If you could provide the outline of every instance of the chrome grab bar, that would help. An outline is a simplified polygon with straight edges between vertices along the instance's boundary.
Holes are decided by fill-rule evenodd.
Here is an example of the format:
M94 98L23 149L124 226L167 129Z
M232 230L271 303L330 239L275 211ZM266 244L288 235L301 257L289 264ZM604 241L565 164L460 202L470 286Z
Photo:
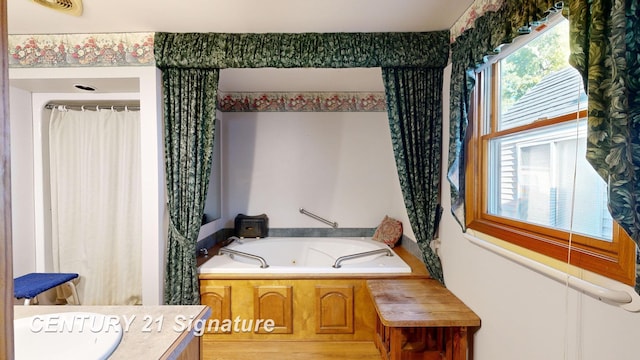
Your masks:
M260 261L260 268L268 268L269 266L263 257L247 253L234 250L226 248L221 248L218 252L218 254L225 254L241 256Z
M342 262L348 260L363 257L380 253L386 253L386 256L393 256L393 252L389 249L388 248L386 249L381 249L364 252L347 255L337 258L333 266L335 268L340 268Z
M338 228L338 223L336 222L332 222L308 211L303 208L300 208L299 211L301 213L326 224L334 228Z

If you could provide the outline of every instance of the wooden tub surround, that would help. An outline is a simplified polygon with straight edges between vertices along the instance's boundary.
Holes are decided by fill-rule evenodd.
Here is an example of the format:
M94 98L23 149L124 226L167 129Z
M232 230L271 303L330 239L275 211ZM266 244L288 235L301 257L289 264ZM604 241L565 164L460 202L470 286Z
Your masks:
M384 360L446 359L459 360L467 359L469 328L473 330L480 326L480 318L460 300L435 280L431 279L379 279L366 282L378 316L374 341Z
M201 304L211 307L210 330L201 337L201 353L203 359L241 359L240 354L260 354L264 360L294 358L317 359L381 359L374 345L378 319L376 308L367 283L373 281L429 280L429 276L423 263L400 246L393 249L412 269L412 273L396 274L346 274L337 276L333 274L199 274ZM273 325L268 332L263 325L256 328L256 321L273 319ZM226 318L227 326L214 326L223 324ZM275 357L268 357L271 350ZM350 356L349 351L358 352ZM214 247L209 253L216 253ZM201 259L199 264L207 260Z

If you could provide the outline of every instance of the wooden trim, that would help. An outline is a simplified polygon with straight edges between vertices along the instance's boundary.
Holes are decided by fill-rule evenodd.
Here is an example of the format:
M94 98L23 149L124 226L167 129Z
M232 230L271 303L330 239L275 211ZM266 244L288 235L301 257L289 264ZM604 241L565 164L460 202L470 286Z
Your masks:
M10 170L10 144L9 111L8 49L7 10L7 0L0 0L0 140L0 173L2 178L0 188L0 226L1 230L0 249L0 290L2 294L2 310L0 314L0 358L9 359L14 359L13 336L13 284L12 261L12 232Z
M531 123L499 131L495 130L490 134L483 136L483 140L488 140L494 138L506 136L508 135L526 131L545 127L560 124L566 122L587 118L587 110L582 110L577 112L563 115L549 119L546 118L531 122ZM497 123L497 121L493 121L492 123ZM492 126L497 127L497 124Z
M490 121L490 133L498 132L498 115L501 110L496 100L500 94L501 86L499 76L495 75L500 73L500 62L498 61L493 64L490 68L490 76L487 80L483 80L485 74L480 73L478 77L478 83L484 85L482 82L487 81L491 83L489 91L492 100L488 107L491 109L489 114L492 114ZM479 100L486 98L487 94L487 90L484 86L480 86L481 91L474 91L473 101L474 107L472 104L471 108L477 107L482 110L488 104ZM474 117L474 121L487 114L484 112L477 112L478 116ZM481 124L478 122L474 122L474 124ZM484 133L481 130L479 134Z
M620 239L620 245L615 254L604 255L578 244L574 244L570 247L566 242L538 234L528 232L522 229L515 228L502 224L481 219L475 219L467 225L472 229L503 240L513 244L570 264L624 283L633 286L635 282L635 276L634 255L635 245L631 239L627 237Z
M551 242L555 241L562 242L568 245L571 240L572 245L581 247L605 257L610 256L616 256L619 248L620 239L613 236L613 240L609 242L597 239L584 235L575 233L571 234L565 230L538 225L514 219L501 217L501 216L482 213L478 220L490 222L521 230L539 235L541 239L550 239Z

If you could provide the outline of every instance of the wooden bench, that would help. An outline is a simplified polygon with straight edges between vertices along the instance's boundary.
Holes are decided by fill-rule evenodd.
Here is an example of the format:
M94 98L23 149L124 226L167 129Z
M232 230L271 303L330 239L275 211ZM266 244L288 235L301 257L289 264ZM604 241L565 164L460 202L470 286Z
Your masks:
M480 318L460 300L438 282L431 279L373 279L367 281L367 287L373 301L378 317L374 341L384 360L396 360L467 359L469 328L473 329L480 326Z

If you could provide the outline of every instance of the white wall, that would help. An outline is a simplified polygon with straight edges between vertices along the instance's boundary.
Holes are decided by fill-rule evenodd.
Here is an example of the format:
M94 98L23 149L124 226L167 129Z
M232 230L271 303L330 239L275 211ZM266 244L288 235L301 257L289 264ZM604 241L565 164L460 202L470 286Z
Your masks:
M12 211L13 254L13 272L16 277L35 271L36 267L35 258L34 225L34 215L33 206L34 202L33 185L33 149L31 140L32 132L31 93L22 89L10 87L10 128L11 150L11 183Z
M406 236L414 238L409 225L396 170L386 112L362 113L333 112L317 113L292 112L286 113L262 112L257 113L224 113L222 117L223 216L226 220L226 227L233 227L233 218L239 213L254 215L265 213L269 216L269 225L273 228L322 228L327 226L298 212L301 207L337 223L343 228L375 228L386 214L403 222Z
M463 236L460 228L450 213L450 189L445 170L443 177L443 204L445 210L440 228L441 250L445 281L449 289L480 316L482 324L474 339L474 360L498 360L583 359L588 360L605 359L628 360L640 358L640 351L636 345L640 335L640 313L634 313L603 303L564 286L546 277L478 247L467 241ZM444 101L445 117L443 150L448 148L449 84L450 66L445 71Z

